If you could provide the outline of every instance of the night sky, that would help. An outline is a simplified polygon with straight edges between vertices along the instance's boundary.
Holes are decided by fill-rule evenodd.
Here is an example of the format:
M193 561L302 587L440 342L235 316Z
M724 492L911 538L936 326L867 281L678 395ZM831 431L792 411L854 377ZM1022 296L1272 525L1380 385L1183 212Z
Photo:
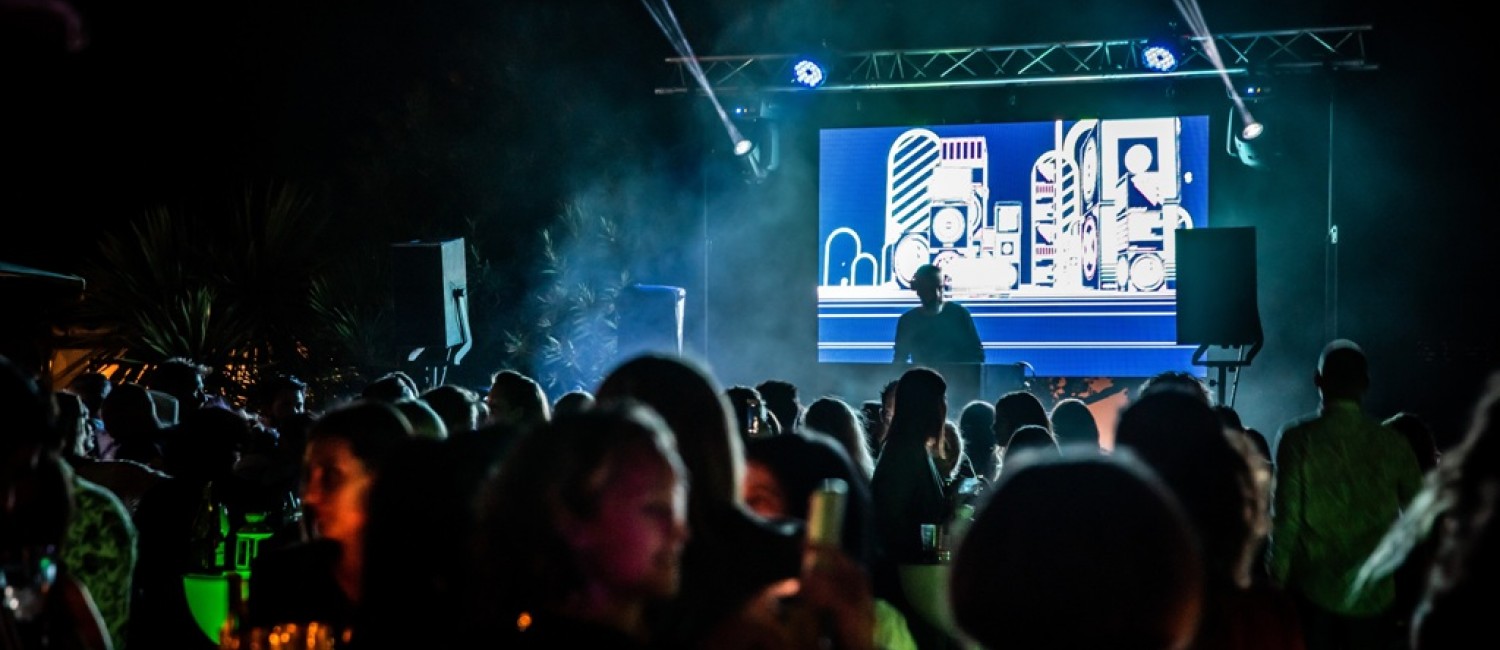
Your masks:
M1160 86L1144 86L1102 104L1088 88L1015 92L975 90L848 95L805 104L805 123L789 129L785 177L754 188L738 181L701 96L657 97L672 48L640 2L595 0L303 2L73 0L86 40L76 52L57 53L9 11L0 40L0 160L1 259L61 272L82 272L104 232L121 232L153 206L214 220L245 186L284 182L315 189L335 228L329 241L472 237L506 281L499 300L521 300L533 285L537 233L555 219L563 203L585 197L680 239L643 252L631 270L645 280L688 288L687 347L706 355L727 385L786 375L821 393L811 347L815 184L796 178L820 126L997 121L1130 112L1163 100ZM1472 98L1487 66L1478 50L1478 22L1379 2L1206 2L1203 11L1212 29L1234 31L1373 24L1377 71L1318 83L1302 82L1266 111L1295 133L1277 170L1253 175L1218 160L1212 203L1219 224L1260 226L1260 284L1268 347L1240 380L1244 419L1264 430L1317 403L1309 378L1325 328L1322 230L1330 204L1341 231L1337 332L1371 349L1376 379L1371 408L1386 414L1405 408L1421 411L1453 435L1497 354L1496 335L1481 319L1495 293L1489 264L1498 234L1485 186L1493 133ZM987 1L713 0L672 5L699 54L794 51L811 41L851 50L1137 37L1176 16L1170 2L1011 3ZM1182 87L1175 108L1223 113L1223 90ZM1333 188L1328 188L1328 105L1334 96ZM723 270L705 271L704 255L723 261Z

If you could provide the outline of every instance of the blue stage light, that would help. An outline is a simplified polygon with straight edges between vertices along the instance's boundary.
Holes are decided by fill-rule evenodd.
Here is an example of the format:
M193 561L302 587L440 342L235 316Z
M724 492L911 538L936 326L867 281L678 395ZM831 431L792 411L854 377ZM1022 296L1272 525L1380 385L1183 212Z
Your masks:
M804 58L796 61L792 66L793 78L794 83L810 88L820 87L826 80L826 73L822 65L810 58Z
M1166 40L1154 40L1147 43L1141 51L1141 63L1148 70L1161 73L1173 72L1179 65L1180 57L1175 47Z

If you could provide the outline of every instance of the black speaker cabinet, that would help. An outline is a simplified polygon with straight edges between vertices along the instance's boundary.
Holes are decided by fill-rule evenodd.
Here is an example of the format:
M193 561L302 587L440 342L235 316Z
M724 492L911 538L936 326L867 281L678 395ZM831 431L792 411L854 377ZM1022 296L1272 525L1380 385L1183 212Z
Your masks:
M624 287L617 296L616 305L617 317L618 359L626 360L641 354L652 353L678 355L682 354L683 323L686 291L681 287L637 284Z
M423 347L439 351L462 345L465 341L467 326L460 305L466 291L466 269L464 240L460 238L440 241L421 241L392 244L391 249L392 284L395 312L395 337L398 345L413 348Z
M1251 227L1185 229L1176 231L1177 281L1177 343L1185 345L1240 346L1261 343L1263 335L1258 310L1255 228Z

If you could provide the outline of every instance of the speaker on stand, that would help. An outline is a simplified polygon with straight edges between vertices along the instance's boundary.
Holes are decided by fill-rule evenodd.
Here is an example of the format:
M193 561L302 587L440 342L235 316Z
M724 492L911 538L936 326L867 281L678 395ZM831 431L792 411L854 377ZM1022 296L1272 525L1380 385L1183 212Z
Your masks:
M616 298L617 328L617 357L621 362L642 354L661 354L681 356L683 347L683 325L685 313L685 289L673 286L634 284L622 289Z
M1239 369L1251 364L1263 345L1264 339L1258 309L1257 263L1254 227L1221 227L1176 230L1177 278L1177 344L1198 344L1192 359L1192 364L1214 369L1219 404L1233 407L1233 395L1226 397L1228 373L1233 369L1237 385Z
M404 242L391 245L392 290L395 309L395 339L402 352L404 362L421 364L427 389L445 383L447 367L459 364L472 346L468 311L465 248L463 237L449 240Z

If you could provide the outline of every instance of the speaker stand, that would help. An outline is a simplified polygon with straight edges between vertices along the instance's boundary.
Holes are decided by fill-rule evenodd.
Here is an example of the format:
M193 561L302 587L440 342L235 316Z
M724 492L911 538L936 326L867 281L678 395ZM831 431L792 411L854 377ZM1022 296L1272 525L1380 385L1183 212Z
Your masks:
M1239 370L1251 364L1263 346L1263 340L1258 340L1250 344L1220 345L1200 344L1192 356L1192 364L1213 369L1216 377L1210 380L1211 386L1216 389L1217 404L1233 407L1232 398L1226 398L1228 375L1232 368L1236 374L1236 384ZM1221 356L1213 357L1209 356L1210 351L1217 348L1227 353Z

